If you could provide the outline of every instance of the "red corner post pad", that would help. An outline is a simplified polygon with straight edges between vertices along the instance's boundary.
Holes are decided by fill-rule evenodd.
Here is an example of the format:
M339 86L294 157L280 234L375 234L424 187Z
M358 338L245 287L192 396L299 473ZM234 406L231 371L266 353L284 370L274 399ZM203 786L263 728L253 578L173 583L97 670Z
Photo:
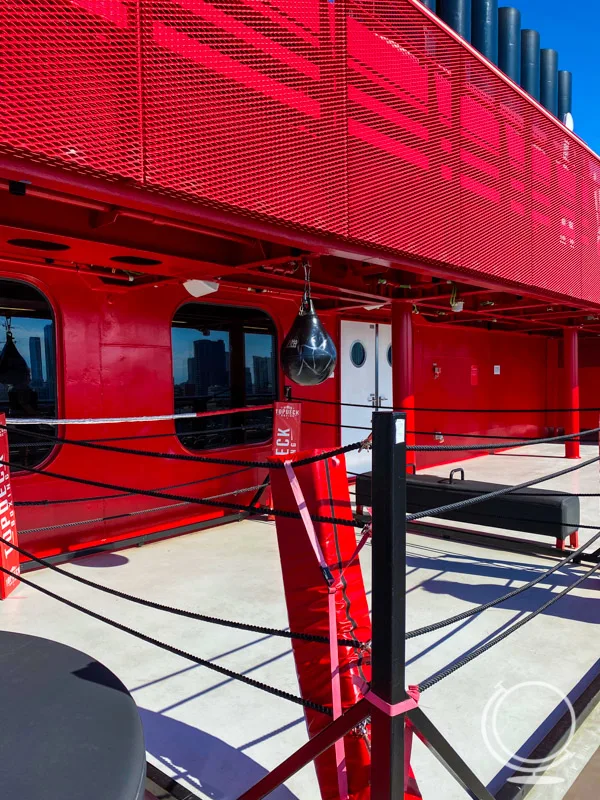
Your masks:
M335 718L359 701L370 680L369 644L371 636L370 620L358 554L370 534L365 533L357 547L354 527L332 523L313 522L311 516L322 515L353 521L344 456L325 459L296 468L294 462L327 451L311 451L269 460L286 465L284 470L277 468L270 471L274 505L279 509L299 513L300 519L277 518L276 523L289 622L291 629L328 637L330 644L293 640L292 644L301 693L305 699L330 707ZM323 800L370 800L370 725L365 724L352 731L334 748L330 748L314 761ZM306 709L307 726L311 738L329 724L329 719L321 713ZM407 726L407 788L405 799L420 797L409 762L412 737ZM389 709L394 713L401 713L417 703L413 691L411 699ZM364 643L364 647L346 647L337 645L337 639L352 638ZM379 708L382 701L372 695L367 698Z

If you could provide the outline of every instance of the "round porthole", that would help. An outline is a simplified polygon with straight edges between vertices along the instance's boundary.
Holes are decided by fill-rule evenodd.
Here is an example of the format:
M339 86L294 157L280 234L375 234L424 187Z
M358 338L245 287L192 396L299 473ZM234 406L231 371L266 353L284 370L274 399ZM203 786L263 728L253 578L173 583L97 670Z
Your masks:
M392 347L393 346L389 345L387 351L387 361L391 368L392 365Z
M356 341L351 345L350 356L352 362L355 367L362 367L366 360L366 351L364 346L360 341Z

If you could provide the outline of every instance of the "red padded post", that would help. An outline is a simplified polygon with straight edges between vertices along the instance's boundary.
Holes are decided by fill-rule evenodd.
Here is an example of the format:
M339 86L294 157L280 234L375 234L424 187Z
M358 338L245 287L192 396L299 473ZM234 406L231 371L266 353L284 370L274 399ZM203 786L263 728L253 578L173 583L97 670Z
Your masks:
M0 599L4 600L16 589L19 584L17 577L20 573L20 560L19 553L9 546L5 546L4 541L9 545L13 543L18 545L18 540L15 513L12 494L10 470L8 465L9 459L9 453L8 432L6 426L6 419L4 414L0 414L0 425L5 426L0 429L0 460L4 462L4 466L0 466L0 565L12 574L3 573L0 576Z
M276 518L276 525L289 623L292 630L329 637L328 588L301 519ZM371 626L361 569L358 561L348 563L356 550L356 539L353 527L314 522L314 528L323 554L338 587L335 599L338 638L353 638L366 643L371 639ZM351 520L352 516L345 461L341 456L294 469L311 516L319 514ZM293 639L292 646L302 698L332 708L332 685L328 644ZM370 755L365 736L360 732L350 732L344 739L350 800L368 800L370 796ZM351 647L338 647L342 706L344 711L359 701L362 695L357 682L370 680L370 665L366 649ZM314 760L323 800L339 800L335 751L331 748ZM269 471L274 505L279 509L297 512L298 508L285 470L274 468ZM309 736L313 737L330 723L330 717L306 708L305 713ZM322 451L311 451L284 457L272 457L272 462L294 461Z

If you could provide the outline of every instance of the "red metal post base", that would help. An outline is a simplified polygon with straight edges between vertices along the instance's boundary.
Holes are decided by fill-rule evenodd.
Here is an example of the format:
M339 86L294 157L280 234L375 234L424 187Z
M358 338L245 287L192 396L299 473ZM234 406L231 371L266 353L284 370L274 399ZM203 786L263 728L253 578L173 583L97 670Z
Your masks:
M323 729L298 750L238 798L238 800L261 800L297 772L331 747L336 741L344 736L366 718L371 712L371 706L369 702L363 699L353 706L339 718Z
M579 532L577 531L569 535L568 540L569 547L576 550L579 546ZM556 545L557 549L561 551L565 551L567 547L566 540L560 539L556 539Z
M570 535L569 540L570 547L574 549L578 549L580 545L579 544L579 532L577 531Z

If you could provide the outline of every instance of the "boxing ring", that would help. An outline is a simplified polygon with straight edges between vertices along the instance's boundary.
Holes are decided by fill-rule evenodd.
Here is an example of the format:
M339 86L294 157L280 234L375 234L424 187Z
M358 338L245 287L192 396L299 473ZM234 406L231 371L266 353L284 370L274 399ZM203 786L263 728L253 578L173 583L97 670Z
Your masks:
M76 646L112 670L135 699L145 734L151 780L176 797L209 800L388 800L443 797L513 800L560 765L564 743L580 758L585 749L568 714L581 721L600 696L597 638L600 555L598 408L579 408L579 354L596 403L600 221L598 158L585 144L417 0L400 0L393 9L360 2L266 3L45 1L7 4L7 112L0 148L6 211L0 244L7 338L0 360L8 420L0 418L0 605L6 630ZM302 426L268 424L297 386L322 388L292 401L313 405ZM444 488L454 480L417 468L452 461L468 473L459 498ZM38 325L26 353L10 332L14 315ZM545 492L561 510L548 521L532 500ZM369 466L372 473L365 501L351 470ZM440 491L440 500L414 501L418 480ZM0 735L10 770L12 712L3 708L9 721ZM41 742L53 756L60 744L47 733ZM10 465L21 472L13 502ZM41 733L25 728L36 753ZM37 800L22 782L10 790Z
M411 558L422 564L424 560L441 561L443 564L464 563L473 560L472 574L477 575L477 562L485 575L482 559L477 557L477 546L464 548L458 541L432 547L423 544L423 538L417 537L417 540L400 539L402 546L398 547L398 530L406 530L406 523L419 521L402 512L401 478L406 474L405 442L402 440L403 415L381 412L374 417L376 423L388 425L387 440L382 448L381 433L378 444L377 427L374 432L374 486L378 487L373 498L373 546L368 546L368 531L362 536L357 546L355 538L355 521L353 521L343 463L344 451L351 448L338 448L337 451L270 459L260 466L270 469L274 506L254 505L244 509L254 517L258 514L263 521L253 522L249 519L243 525L259 526L262 536L273 526L264 516L274 517L278 533L280 568L283 568L283 587L281 586L281 576L274 587L272 570L268 581L261 580L260 547L256 555L260 558L250 573L242 568L235 578L242 583L244 578L249 579L247 589L243 590L229 620L223 620L220 613L204 613L190 608L176 608L175 598L169 597L165 603L150 598L147 581L140 582L141 576L138 576L138 593L133 592L133 585L126 581L125 588L107 587L105 581L87 579L75 565L71 568L62 568L38 558L38 563L50 567L50 571L22 578L30 595L38 590L60 602L69 604L78 619L82 611L95 617L97 623L109 621L123 635L132 633L148 645L157 645L171 655L186 658L199 666L218 672L228 685L230 681L240 681L255 690L262 689L276 698L279 704L286 700L298 706L305 706L310 732L314 735L321 729L320 737L329 735L323 726L327 716L336 718L333 730L342 733L346 723L356 732L352 736L369 736L365 729L357 727L363 717L373 715L374 724L371 756L375 764L377 737L395 735L404 738L404 712L408 711L409 720L416 717L414 725L421 726L421 734L442 759L478 797L490 798L492 796L453 747L454 737L439 732L443 726L459 718L460 714L443 714L443 725L436 719L437 725L428 720L429 708L435 710L437 703L424 705L425 713L422 713L423 701L416 708L417 694L413 692L408 703L404 701L404 687L407 682L403 679L394 683L395 696L392 692L385 696L386 686L390 688L389 680L398 676L398 665L408 662L412 674L413 664L419 667L413 682L412 675L408 680L424 692L431 690L436 699L447 695L456 704L453 691L447 689L451 680L450 675L459 674L463 666L470 670L468 665L480 655L483 661L486 652L493 646L506 647L502 643L510 634L519 638L518 631L544 611L560 608L560 601L573 591L584 594L585 602L579 601L578 606L590 606L583 615L582 627L594 629L594 608L597 601L597 578L593 577L599 567L596 550L599 533L593 531L593 519L584 516L581 527L584 543L578 551L552 556L555 562L548 569L547 556L537 560L531 554L521 555L511 569L509 559L505 561L508 577L513 567L530 574L523 585L502 593L491 601L473 604L468 610L460 609L458 615L447 616L447 606L442 603L436 617L433 617L434 609L426 607L425 616L412 628L409 620L406 646L404 637L405 599L407 596L410 609L410 594L420 588L419 582L413 587L410 580L410 574L421 571L411 567ZM251 667L249 676L246 669L242 671L226 666L213 657L205 658L190 654L191 647L187 646L187 635L182 627L183 646L167 644L163 640L137 630L137 627L126 625L120 610L115 617L115 611L134 601L136 608L144 608L144 613L178 619L188 626L197 624L208 625L212 631L215 624L226 631L243 632L280 642L284 639L292 643L300 676L301 694L299 697L289 674L284 688L277 677L279 664L268 666L270 682L262 681L250 676L255 668ZM341 583L342 577L336 567L336 552L329 550L327 531L338 528L333 544L341 528L345 534L345 560L348 562L340 572L347 573L350 567L355 571L352 582L354 593L350 599L347 596L341 606L358 602L360 609L363 575L368 589L368 560L372 551L373 591L372 618L373 618L372 652L368 640L368 620L361 611L364 622L353 618L352 614L342 614L337 620L338 645L340 654L347 654L349 650L353 655L349 662L340 659L341 687L338 688L342 706L336 709L335 688L331 699L331 687L335 685L331 675L330 663L333 663L332 634L336 628L324 605L312 621L303 607L301 583L294 589L293 580L305 574L306 591L316 591L322 602L328 596L327 579L328 572L334 579L332 584ZM440 665L439 656L443 661L449 643L455 639L456 631L473 631L472 625L479 626L479 615L482 610L489 609L491 613L507 613L502 608L503 601L514 610L516 598L525 596L524 590L532 591L534 597L548 583L561 588L560 591L551 591L550 596L544 595L544 602L534 601L528 614L517 615L517 621L504 620L498 632L490 631L483 637L482 644L463 642L463 656L455 653L444 665ZM291 624L291 632L285 630L286 619L279 617L278 623L272 626L264 625L264 619L246 623L238 620L242 616L238 611L246 606L244 597L264 590L271 603L277 593L281 601L284 595L287 597L287 618ZM530 486L544 483L558 473L562 477L566 471L572 477L588 469L585 488L597 489L597 448L590 447L589 458L563 471L546 467L545 473L518 483ZM330 766L320 771L321 792L325 792L324 796L345 796L343 779L340 781L340 765L345 759L337 757L333 768ZM363 789L352 787L356 769L365 758L352 750L353 740L350 747L346 746L346 771L350 778L350 797L353 792L369 791L366 785ZM89 591L100 588L111 597L110 603L117 602L111 615L87 608L92 595L101 593ZM311 540L311 525L321 546L321 554L318 556L318 547L311 556L311 550L307 551L306 568L298 568L298 542ZM415 775L425 798L432 774L441 779L431 761L426 761L426 767L415 767ZM275 782L285 779L302 764L302 747L299 756L292 756L292 765L273 771L265 780ZM215 608L220 609L231 586L231 581L227 581L227 559L219 564L219 570L226 577L214 601ZM398 772L403 773L399 779L404 784L405 774L404 755L399 763L377 768L377 775L394 776L398 781ZM533 449L540 453L539 458L555 453L547 452L543 448L556 448L566 437L550 437L558 442L554 444L546 439L534 444L526 442L526 449ZM585 646L585 640L579 640L584 663L580 665L591 684L596 663L585 663L585 658L595 653ZM255 791L242 784L235 788L235 797L264 797L264 785L259 783ZM433 633L437 637L435 644L428 644L421 650L412 651L417 633L430 638ZM65 591L65 576L77 578L78 601L71 599L71 592ZM237 506L239 511L241 505L218 498L197 500L194 502L224 505L225 508ZM377 652L380 652L380 673L371 679L366 668L372 657L374 666L377 664ZM93 447L98 444L61 437L65 446ZM557 667L557 673L565 681L565 693L572 693L577 686L567 686L573 675L567 670L568 675ZM539 664L537 657L532 662L528 659L517 672L522 676ZM14 545L25 558L31 556L26 547L26 531L20 543ZM160 684L166 679L160 676L140 685L141 697L156 680ZM123 491L132 487L117 487L102 482L93 482L99 488ZM286 539L293 531L293 549L286 555ZM239 714L239 700L229 706L228 719L231 714ZM387 627L377 630L377 619L388 620ZM220 654L236 652L237 649L223 645ZM491 689L487 677L480 683L483 691ZM153 586L159 585L163 569L160 566ZM466 701L458 706L470 716L469 705ZM318 754L318 746L309 751L309 761ZM385 531L395 531L395 536L387 536L387 548L382 550L383 545L386 544ZM498 450L498 442L484 446L491 451ZM175 756L161 763L171 763L171 768L178 762ZM363 571L357 570L357 558L363 559ZM382 796L386 789L377 787L374 796ZM168 551L168 541L154 546ZM435 688L442 680L448 679L443 690ZM564 631L564 638L574 636L574 630ZM591 559L590 562L574 566L572 562ZM300 492L292 491L297 476ZM353 620L349 629L344 627L344 619ZM170 587L168 594L177 594L177 586ZM364 446L364 442L356 442L352 447L354 449ZM310 648L317 648L318 656L310 655ZM285 753L281 752L282 760L289 756L291 747ZM408 797L414 788L411 783L407 784ZM503 568L496 563L494 566L500 576ZM392 654L391 642L401 653ZM229 554L233 554L233 541L229 540ZM221 536L224 528L215 529L216 536ZM402 745L397 745L394 750L397 754L402 751ZM392 608L391 596L400 607ZM151 730L156 730L156 721L148 725ZM394 661L394 669L382 667ZM394 619L397 623L390 629L389 620ZM599 496L597 492L584 492L582 494ZM175 567L175 574L181 571L181 563ZM206 640L201 637L202 649L205 650ZM402 577L408 572L406 588ZM458 622L458 629L446 629ZM389 586L394 585L396 591L390 594ZM314 608L314 603L304 604L306 608ZM431 509L429 515L435 517L436 509ZM548 634L540 640L548 644ZM248 645L240 645L240 655ZM343 708L349 716L339 716ZM25 622L24 617L17 621L18 626ZM540 659L550 658L552 650ZM270 768L277 766L270 757ZM48 576L52 573L52 584L48 584ZM172 541L187 542L187 537ZM341 584L335 588L335 592L342 591ZM302 655L303 648L309 653L308 657ZM400 714L394 716L393 711L399 708ZM496 456L508 461L510 456ZM321 720L315 729L314 719ZM502 441L502 449L510 447ZM203 593L203 608L207 596ZM291 573L285 563L292 565ZM289 722L278 727L285 729ZM271 549L275 543L271 535ZM137 551L132 551L132 562ZM488 457L488 463L497 457ZM211 570L217 567L213 560ZM311 740L314 743L320 739L316 737ZM420 764L424 754L418 756ZM507 673L512 674L513 664ZM377 680L382 688L377 690ZM299 796L314 796L301 793ZM170 493L168 499L175 499ZM145 550L150 554L153 548ZM318 582L325 576L325 582ZM400 581L400 591L396 582ZM173 670L176 675L181 670ZM418 750L415 745L415 758ZM398 520L405 519L401 525ZM591 634L586 631L585 638ZM437 549L438 555L432 556ZM356 674L358 667L361 675ZM351 681L345 680L350 675Z

